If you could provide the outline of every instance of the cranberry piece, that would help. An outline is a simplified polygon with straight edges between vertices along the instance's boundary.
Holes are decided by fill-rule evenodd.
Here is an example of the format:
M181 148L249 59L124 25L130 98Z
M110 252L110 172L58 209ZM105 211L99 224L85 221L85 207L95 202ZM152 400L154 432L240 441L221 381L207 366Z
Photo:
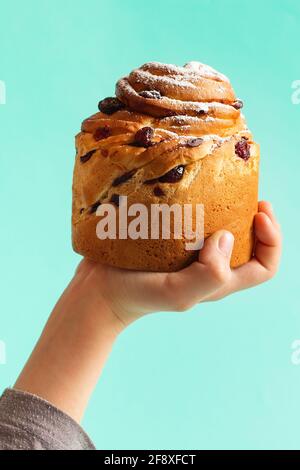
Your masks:
M158 186L156 186L153 191L154 195L158 197L164 196L165 194L163 190Z
M105 114L110 115L120 110L125 108L125 106L121 101L114 97L108 97L99 102L98 107L99 111L103 112Z
M202 138L192 138L190 139L186 142L186 146L189 147L196 147L202 144L203 140Z
M129 180L134 174L136 170L132 170L124 174L119 177L118 177L113 181L112 186L117 186Z
M250 158L250 146L248 142L246 137L243 137L241 141L237 142L235 145L235 153L241 158L246 161Z
M95 149L93 150L92 150L88 152L84 155L80 157L80 161L83 163L87 162L92 156L96 151L96 149Z
M101 149L101 155L102 153L103 157L107 157L109 152L108 151L107 149Z
M144 90L146 91L142 91L138 94L141 96L148 99L161 99L162 97L160 92L155 90Z
M136 131L134 144L140 147L149 147L153 144L151 140L154 134L154 129L150 127L144 127Z
M94 133L94 137L96 141L98 141L106 138L110 136L111 134L110 129L108 125L103 126L105 127L99 127Z
M111 197L110 202L115 204L118 208L119 207L120 201L120 195L116 194L113 194Z
M233 107L238 110L242 108L243 108L243 102L242 100L238 100L232 104Z
M186 168L182 165L179 165L168 172L162 176L158 179L160 182L169 183L174 183L179 181L182 179L185 169Z
M97 208L99 207L101 203L100 201L96 201L90 208L90 212L91 214L96 212Z

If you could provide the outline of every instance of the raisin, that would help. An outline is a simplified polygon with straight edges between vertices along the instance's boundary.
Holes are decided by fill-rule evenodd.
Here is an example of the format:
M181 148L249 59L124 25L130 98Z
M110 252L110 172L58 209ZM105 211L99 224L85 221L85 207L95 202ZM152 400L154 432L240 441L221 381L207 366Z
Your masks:
M238 100L232 104L233 107L238 110L242 108L243 108L243 102L242 100Z
M94 133L94 139L97 141L104 139L110 136L111 134L110 129L108 125L103 126L105 127L99 127Z
M179 165L168 172L162 176L158 179L160 182L169 183L174 183L179 181L182 179L185 169L186 168L182 165Z
M124 103L123 103L115 97L108 97L99 102L98 107L99 111L103 112L105 114L110 115L120 110L125 108L125 107Z
M90 208L90 212L91 214L96 212L97 208L99 207L101 203L100 201L96 201Z
M162 97L160 92L155 90L149 90L151 91L145 90L140 92L139 95L145 98L152 99L161 99Z
M164 196L165 194L163 190L158 186L156 186L153 191L154 195L158 197Z
M196 147L202 144L203 140L202 138L192 138L188 140L187 141L185 145L188 147Z
M159 179L156 178L152 179L144 181L144 184L149 185L155 184L158 180Z
M134 143L136 146L143 147L149 147L153 144L151 140L154 134L154 129L150 127L143 127L136 132L135 137Z
M120 196L117 194L113 194L111 197L110 202L115 204L118 208L119 207L120 201Z
M132 170L118 177L113 181L112 186L117 186L129 180L134 174L136 170Z
M80 161L83 163L87 162L96 151L96 149L92 150L88 152L84 155L80 157Z

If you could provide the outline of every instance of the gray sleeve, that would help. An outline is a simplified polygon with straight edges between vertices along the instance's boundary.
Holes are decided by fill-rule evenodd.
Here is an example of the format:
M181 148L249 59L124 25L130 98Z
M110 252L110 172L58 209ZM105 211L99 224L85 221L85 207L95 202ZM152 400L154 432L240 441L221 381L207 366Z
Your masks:
M95 450L94 445L80 426L70 417L46 401L34 395L13 389L6 389L0 399L0 450Z

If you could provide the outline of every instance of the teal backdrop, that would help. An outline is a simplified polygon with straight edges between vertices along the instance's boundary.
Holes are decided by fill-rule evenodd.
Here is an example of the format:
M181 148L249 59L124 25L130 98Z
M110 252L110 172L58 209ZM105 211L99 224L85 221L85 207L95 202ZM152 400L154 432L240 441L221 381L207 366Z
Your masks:
M12 384L32 349L55 302L71 277L80 258L72 251L70 237L71 185L74 156L74 135L78 132L82 120L96 111L99 99L113 94L116 80L144 62L153 61L182 64L194 59L210 64L230 77L238 96L245 101L245 112L249 125L261 147L260 198L272 201L282 224L284 236L284 255L279 273L272 281L252 290L241 292L217 303L203 304L184 314L160 313L138 321L122 334L116 344L88 408L83 425L99 449L300 449L300 368L291 359L293 341L300 338L299 266L299 173L300 168L299 147L300 105L292 104L292 83L300 78L299 55L300 1L296 0L155 0L149 1L101 0L2 0L0 7L0 80L6 84L6 105L0 105L0 198L1 202L0 261L0 338L6 345L6 364L0 364L0 390Z

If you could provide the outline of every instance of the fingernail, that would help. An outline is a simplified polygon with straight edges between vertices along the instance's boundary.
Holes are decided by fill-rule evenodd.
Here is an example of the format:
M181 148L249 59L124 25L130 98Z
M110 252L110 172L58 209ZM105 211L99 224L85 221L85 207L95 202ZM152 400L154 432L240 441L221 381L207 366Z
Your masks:
M231 254L233 246L234 238L231 232L224 231L218 241L218 248L223 255L229 257Z

